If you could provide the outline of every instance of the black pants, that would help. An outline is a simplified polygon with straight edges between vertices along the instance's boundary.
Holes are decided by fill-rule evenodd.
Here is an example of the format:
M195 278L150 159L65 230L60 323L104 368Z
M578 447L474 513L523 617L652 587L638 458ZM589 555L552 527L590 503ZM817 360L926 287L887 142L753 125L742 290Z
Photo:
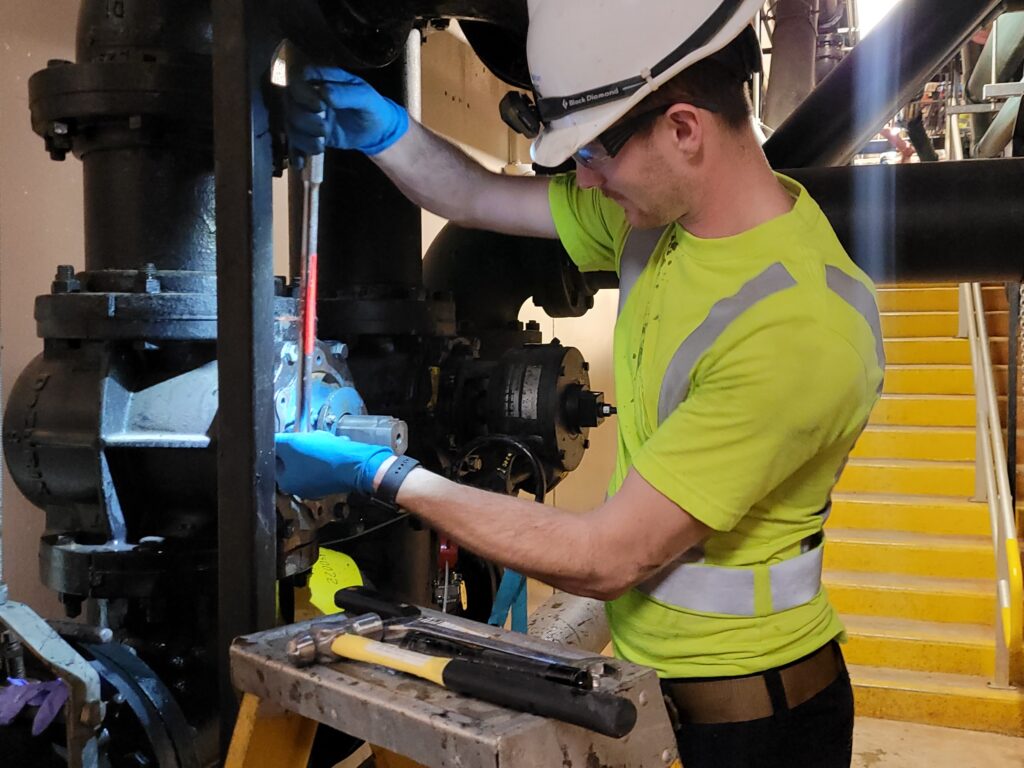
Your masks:
M836 680L815 696L795 708L777 710L771 717L740 723L702 724L682 723L677 733L680 755L684 768L849 768L852 757L852 739L854 710L852 690L848 674L843 667Z

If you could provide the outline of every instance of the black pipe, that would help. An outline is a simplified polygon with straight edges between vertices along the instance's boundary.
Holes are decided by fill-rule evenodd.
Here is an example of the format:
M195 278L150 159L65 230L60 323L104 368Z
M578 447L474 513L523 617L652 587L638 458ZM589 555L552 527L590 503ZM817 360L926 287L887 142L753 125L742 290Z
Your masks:
M126 143L113 150L108 129L102 151L91 152L83 156L85 266L87 271L108 270L138 270L149 262L161 271L214 272L216 259L213 156L209 145L187 149L170 149L162 142L155 144L145 141L131 147L132 137L125 131Z
M424 260L424 282L428 290L450 292L454 300L460 333L478 336L484 340L483 346L496 348L520 331L519 310L529 297L551 317L580 317L594 305L593 295L600 287L611 287L606 280L594 284L592 275L583 275L574 267L558 240L508 236L484 230L465 229L448 223L433 241Z
M808 97L779 128L763 147L773 168L839 165L847 163L959 48L969 36L1002 7L1002 0L902 0Z
M823 211L851 258L876 282L1019 281L1024 273L1024 256L1019 249L1024 237L1024 158L919 164L797 169L781 171L804 185ZM425 259L425 282L430 290L450 290L454 294L459 322L476 332L506 328L515 321L522 303L530 296L552 316L579 316L592 306L594 291L617 286L615 273L600 272L583 275L568 265L568 257L558 240L512 237L484 231L462 229L449 224L433 243Z
M77 63L55 60L29 80L33 129L44 138L52 157L61 161L69 151L83 160L86 271L139 270L152 263L157 271L213 272L215 259L213 158L210 96L212 39L209 0L140 0L124 3L84 0L78 13Z
M85 199L85 269L135 269L152 262L158 270L215 271L216 249L214 231L214 183L208 103L211 73L212 31L209 0L186 0L169 4L166 0L142 0L113 4L91 0L80 5L76 38L76 59L81 64L106 62L133 69L134 84L150 77L167 89L181 87L197 99L192 109L181 114L140 113L132 123L131 118L112 119L76 141L75 154L82 156ZM97 67L96 89L118 87L107 83L114 76Z
M803 184L819 204L854 261L876 281L1019 281L1024 271L1024 257L1019 246L1024 240L1024 160L1004 159L919 164L797 169L783 172Z
M356 152L329 150L326 155L320 202L319 293L326 300L360 288L416 289L422 287L422 260L421 213L370 160ZM362 74L381 92L400 103L408 103L404 80L404 67L400 61L386 68Z
M81 5L77 21L76 56L79 62L104 61L147 62L189 66L209 66L212 38L209 0L182 0L170 4L164 0L133 0L129 2L111 3L103 1L87 0Z

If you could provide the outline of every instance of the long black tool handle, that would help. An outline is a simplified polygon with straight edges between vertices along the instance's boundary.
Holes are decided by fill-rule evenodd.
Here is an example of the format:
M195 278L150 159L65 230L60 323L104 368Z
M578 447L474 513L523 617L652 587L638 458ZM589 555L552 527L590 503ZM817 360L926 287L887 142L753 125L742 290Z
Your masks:
M445 666L442 674L444 685L451 690L514 709L556 719L592 730L603 735L620 738L630 733L636 723L637 713L632 701L605 692L575 688L540 678L533 674L510 670L471 660L454 659Z
M564 685L587 689L593 688L593 679L590 671L565 664L554 664L517 656L447 639L437 638L418 632L411 632L401 642L402 647L422 653L475 660L506 669L516 670Z
M348 613L354 614L373 613L378 615L384 620L411 618L420 616L422 612L418 607L410 604L385 600L375 591L359 586L343 588L336 592L334 598L335 605Z

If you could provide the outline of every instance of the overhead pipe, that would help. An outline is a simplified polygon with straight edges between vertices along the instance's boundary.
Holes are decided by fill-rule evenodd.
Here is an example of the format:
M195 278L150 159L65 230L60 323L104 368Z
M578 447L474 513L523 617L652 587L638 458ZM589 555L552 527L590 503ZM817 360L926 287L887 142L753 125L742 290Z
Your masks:
M815 86L832 72L845 55L843 47L844 38L837 31L845 19L845 26L852 26L852 21L849 15L848 0L820 0L817 35L817 47L814 68Z
M987 130L978 142L974 153L977 158L994 158L1000 156L1012 139L1022 99L1019 95L1007 100Z
M1005 82L1015 77L1024 59L1024 12L1003 13L998 19L983 48L976 65L971 72L967 85L966 93L969 100L975 102L984 101L984 86L993 82Z
M833 31L838 24L845 10L846 0L820 0L819 5L819 9L818 28L819 32L824 32Z
M918 164L796 169L784 172L803 184L821 207L852 259L876 281L1020 281L1024 273L1024 260L1019 249L1024 235L1024 159L1002 159Z
M805 168L780 171L803 184L822 210L850 257L876 282L1020 281L1024 275L1024 257L1019 248L1024 239L1024 158L913 164ZM569 259L558 240L514 237L476 230L462 230L449 225L428 254L425 266L428 285L453 285L447 281L460 276L454 288L460 312L480 327L500 327L515 316L529 295L552 316L579 316L590 307L595 290L618 286L614 272L579 273L571 268L554 269ZM550 300L563 289L545 282L570 287L571 302ZM499 305L491 305L503 292L510 295Z
M994 117L993 113L979 112L981 113L969 113L971 144L971 154L974 155L974 148L991 124ZM965 81L974 70L981 56L982 45L969 40L961 47L961 53L962 71Z
M902 0L802 103L779 128L763 147L769 160L775 168L846 164L959 48L970 35L1003 7L1003 0L961 0L953 4L941 0Z
M775 7L775 25L772 37L771 63L765 102L764 123L773 129L778 128L815 87L815 63L818 41L819 0L780 0Z

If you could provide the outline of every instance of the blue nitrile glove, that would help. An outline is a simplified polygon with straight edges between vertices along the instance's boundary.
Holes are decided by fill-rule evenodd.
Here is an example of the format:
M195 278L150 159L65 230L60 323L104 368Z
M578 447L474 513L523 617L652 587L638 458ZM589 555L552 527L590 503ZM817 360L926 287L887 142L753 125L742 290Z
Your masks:
M527 582L525 576L515 571L505 568L495 598L488 624L502 628L511 612L511 627L512 631L527 633Z
M373 489L373 481L381 465L395 453L388 447L357 442L345 437L318 430L312 432L294 433L279 433L275 435L276 455L276 476L279 489L284 493L308 499L321 498L328 495L356 492L371 496Z
M306 67L301 78L293 79L288 85L287 114L288 131L293 154L317 154L327 147L358 150L368 155L374 155L388 148L405 134L409 126L409 116L404 108L379 93L362 79L339 68Z
M45 682L32 682L16 679L8 679L8 685L0 688L0 726L8 726L26 706L36 706L38 710L33 720L32 735L37 737L50 725L60 712L68 698L69 690L64 681L59 679Z

